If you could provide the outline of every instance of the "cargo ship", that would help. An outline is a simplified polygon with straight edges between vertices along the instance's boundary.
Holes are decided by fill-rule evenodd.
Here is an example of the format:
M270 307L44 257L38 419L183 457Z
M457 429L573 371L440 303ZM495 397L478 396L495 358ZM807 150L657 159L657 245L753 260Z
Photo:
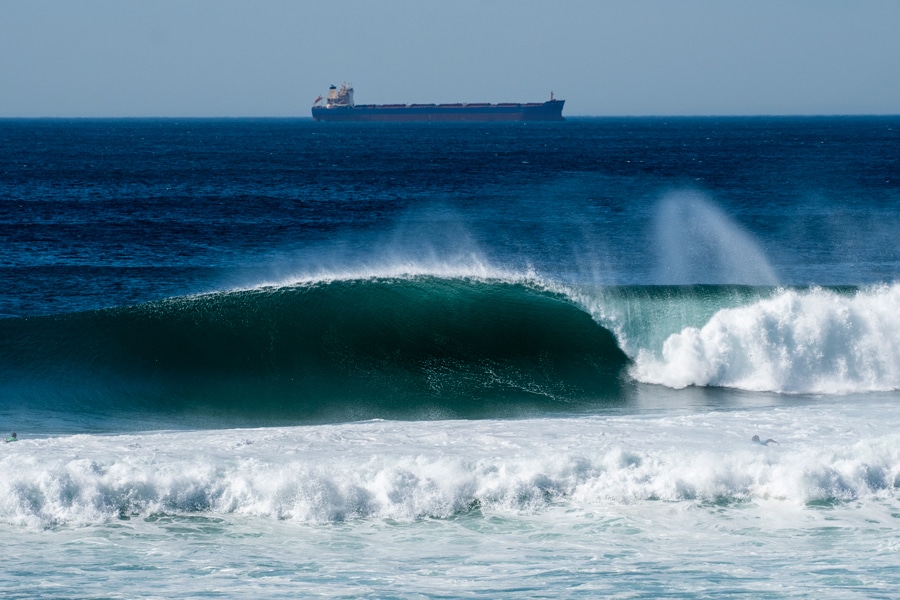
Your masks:
M483 122L506 121L563 121L562 112L565 100L554 99L553 91L550 95L550 100L542 103L497 103L413 104L354 104L352 84L343 83L340 88L331 85L323 106L321 95L314 102L312 108L312 117L317 121L356 122Z

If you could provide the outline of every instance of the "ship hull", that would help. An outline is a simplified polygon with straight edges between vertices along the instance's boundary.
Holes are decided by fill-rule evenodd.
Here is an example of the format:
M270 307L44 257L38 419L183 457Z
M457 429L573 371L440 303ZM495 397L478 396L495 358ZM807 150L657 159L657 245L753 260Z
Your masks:
M388 105L365 105L322 107L312 107L312 116L317 121L352 122L488 122L511 121L563 121L562 111L565 100L552 100L542 103L476 104Z

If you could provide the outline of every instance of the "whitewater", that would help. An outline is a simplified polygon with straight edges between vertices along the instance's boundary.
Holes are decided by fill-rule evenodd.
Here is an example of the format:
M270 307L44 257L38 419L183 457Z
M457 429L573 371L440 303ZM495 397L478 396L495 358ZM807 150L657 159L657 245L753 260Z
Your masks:
M472 593L518 597L541 595L758 595L846 597L848 591L887 596L900 583L896 560L900 443L892 419L892 400L855 399L855 407L833 404L703 412L691 415L640 415L570 419L455 421L403 423L385 421L305 427L51 437L20 442L0 460L2 532L17 540L17 551L5 557L4 590L13 596L71 596L71 581L79 581L79 595L149 595L230 595L425 596ZM47 560L48 554L58 560L78 559L77 565L23 579L17 575ZM778 445L751 445L750 432L777 437ZM92 581L98 571L104 572L102 584Z

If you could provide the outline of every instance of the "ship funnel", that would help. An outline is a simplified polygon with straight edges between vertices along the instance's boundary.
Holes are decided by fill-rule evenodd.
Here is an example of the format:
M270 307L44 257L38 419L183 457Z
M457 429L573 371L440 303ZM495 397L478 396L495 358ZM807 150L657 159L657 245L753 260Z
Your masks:
M352 84L344 82L339 89L332 85L329 89L326 105L326 107L349 106L354 106L353 93L353 89Z

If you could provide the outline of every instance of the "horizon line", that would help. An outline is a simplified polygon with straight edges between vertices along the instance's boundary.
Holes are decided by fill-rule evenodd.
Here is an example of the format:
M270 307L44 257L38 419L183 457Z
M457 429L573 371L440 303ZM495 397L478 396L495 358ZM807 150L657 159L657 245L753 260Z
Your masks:
M589 119L688 118L836 118L873 117L877 118L900 117L900 113L750 113L746 114L734 113L685 114L674 113L670 114L658 113L656 114L610 114L596 115L592 114L564 115L564 119ZM180 115L168 116L164 115L92 116L63 115L55 116L48 115L32 116L0 116L0 120L176 120L180 119L203 120L303 120L314 121L312 116L286 115L208 115L204 116L192 115ZM512 123L527 121L507 121Z

